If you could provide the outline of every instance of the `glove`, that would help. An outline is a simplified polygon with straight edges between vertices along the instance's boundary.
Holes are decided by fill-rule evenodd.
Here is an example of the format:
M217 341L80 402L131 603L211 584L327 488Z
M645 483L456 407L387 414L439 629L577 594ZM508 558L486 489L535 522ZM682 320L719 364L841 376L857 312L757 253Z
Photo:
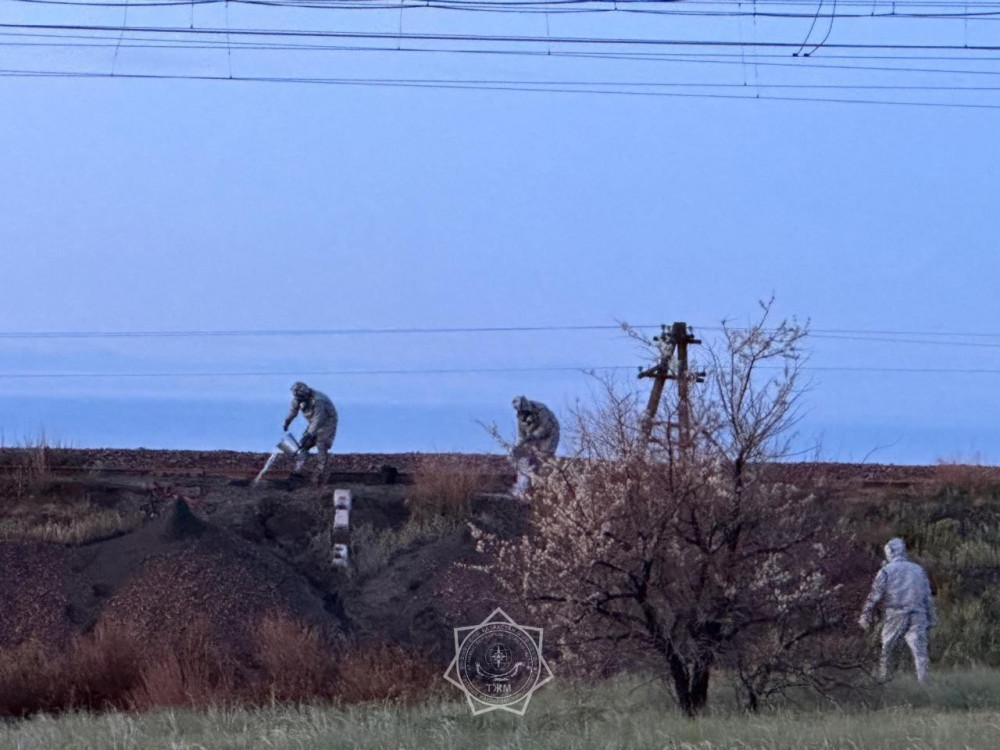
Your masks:
M287 432L289 428L292 421L293 420L287 419L284 422L283 427L283 431Z

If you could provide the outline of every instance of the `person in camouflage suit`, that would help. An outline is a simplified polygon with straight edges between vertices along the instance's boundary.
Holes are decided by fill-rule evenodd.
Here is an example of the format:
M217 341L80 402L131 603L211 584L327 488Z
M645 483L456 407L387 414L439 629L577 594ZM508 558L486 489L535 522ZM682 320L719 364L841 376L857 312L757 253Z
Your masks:
M519 478L512 492L517 497L523 497L531 485L532 476L545 461L554 457L558 446L560 435L559 423L552 411L543 404L521 396L514 399L512 403L517 413L518 429L518 441L513 451L513 457Z
M928 632L937 624L937 620L929 578L921 566L908 560L904 540L894 537L884 547L887 563L877 573L859 621L860 626L866 630L871 627L876 609L880 603L884 603L880 676L885 681L891 674L895 652L902 638L913 654L917 679L922 683L927 679L929 661L928 650Z
M286 432L300 411L307 420L308 424L299 442L299 450L296 455L295 473L301 473L304 468L307 456L312 447L318 447L319 461L319 481L325 478L327 455L332 448L338 425L338 414L330 398L323 393L313 389L301 382L296 382L291 388L293 396L290 411L283 425Z

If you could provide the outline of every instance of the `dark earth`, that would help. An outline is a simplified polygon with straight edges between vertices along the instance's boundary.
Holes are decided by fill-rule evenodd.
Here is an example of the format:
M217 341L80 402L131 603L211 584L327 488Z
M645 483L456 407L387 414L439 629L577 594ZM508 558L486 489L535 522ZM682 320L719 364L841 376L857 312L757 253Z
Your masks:
M170 647L192 627L207 628L237 653L248 652L252 628L264 614L281 614L316 628L329 640L389 642L413 650L434 661L449 661L453 627L477 623L500 603L487 577L456 564L483 563L461 518L439 536L417 538L392 550L379 569L365 573L332 565L332 543L350 541L343 532L332 533L334 487L353 491L352 529L399 530L407 521L420 455L338 456L332 463L332 481L320 488L309 479L289 478L289 461L283 459L257 488L250 483L266 459L266 454L61 449L46 451L46 471L34 497L18 501L17 513L30 516L35 502L39 521L63 503L140 515L136 526L75 545L26 541L0 541L0 649L33 639L56 648L102 624L126 627L146 643ZM511 480L502 457L435 456L437 471L478 472L483 491L503 489ZM497 533L517 533L523 525L524 505L487 496L474 500L471 517ZM0 449L0 479L24 470L32 457L28 450ZM10 513L10 501L0 497L0 509ZM352 556L366 552L352 541Z
M353 490L352 529L382 532L402 529L411 515L409 504L422 466L432 457L436 471L474 476L481 495L471 502L469 520L500 536L515 536L524 529L527 507L495 495L514 480L504 456L448 454L339 455L332 457L330 481L324 488L289 476L289 460L283 457L259 488L250 484L268 456L259 453L132 450L87 450L45 449L31 499L18 501L17 511L47 513L62 503L115 511L137 519L131 526L76 545L25 541L0 541L0 649L34 639L58 648L76 633L87 633L102 623L125 626L149 644L168 647L193 626L207 627L237 653L248 649L249 628L265 613L283 614L318 629L328 640L391 642L444 664L452 657L452 628L479 623L498 605L517 618L517 608L488 576L467 566L484 564L462 518L437 535L416 537L391 549L382 564L364 572L332 565L332 543L340 541L331 530L334 487ZM787 464L773 467L784 479L818 481L856 497L893 487L907 488L940 481L940 467L826 464ZM0 461L0 512L13 514L13 501L1 494L29 474L38 449L2 449ZM994 482L1000 478L997 468L961 467ZM352 540L352 558L367 552Z

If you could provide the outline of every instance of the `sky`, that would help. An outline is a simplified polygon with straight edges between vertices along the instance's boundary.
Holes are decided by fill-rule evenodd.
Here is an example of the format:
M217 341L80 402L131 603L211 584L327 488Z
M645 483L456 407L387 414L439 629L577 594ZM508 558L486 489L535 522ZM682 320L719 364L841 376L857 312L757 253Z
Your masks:
M563 413L592 397L593 381L579 369L602 366L639 367L640 351L616 330L294 336L74 338L2 337L13 332L431 328L651 325L686 320L708 341L722 320L746 321L756 314L758 300L775 295L775 314L810 320L810 388L800 432L803 443L820 440L828 460L909 463L1000 459L1000 340L996 206L999 110L804 101L136 78L132 74L271 76L623 81L786 81L798 71L755 71L749 64L703 65L501 55L140 49L124 45L77 49L0 46L0 70L116 71L117 78L0 76L0 433L6 446L38 437L69 446L268 450L280 437L292 382L301 379L332 396L342 417L335 451L500 451L483 424L514 433L513 396L524 394ZM751 28L705 18L679 30L662 19L553 16L550 34L687 34L750 38ZM336 16L232 5L231 27L397 29L396 11L345 11ZM405 14L404 29L541 34L541 18L439 11ZM122 9L37 8L1 0L0 22L122 23ZM191 7L129 10L129 24L187 24ZM1000 38L993 25L979 20L962 33L946 28L948 42ZM195 8L197 25L217 27L222 6ZM831 40L877 34L859 25L834 28ZM913 333L834 339L832 329ZM908 41L930 38L923 27L885 32ZM456 369L494 372L377 374L370 371ZM843 81L843 71L813 71L811 80ZM810 24L802 17L788 36L801 41Z

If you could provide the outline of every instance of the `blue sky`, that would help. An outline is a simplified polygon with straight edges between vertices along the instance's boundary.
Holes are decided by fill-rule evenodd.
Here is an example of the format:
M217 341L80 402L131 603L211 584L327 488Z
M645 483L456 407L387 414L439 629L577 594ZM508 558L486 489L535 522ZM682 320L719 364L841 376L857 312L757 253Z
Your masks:
M809 318L816 329L998 333L996 338L949 337L951 344L1000 344L997 239L997 111L872 105L221 82L0 77L0 274L0 331L44 331L588 325L688 321L699 327L754 314L757 299L776 294L778 314ZM292 377L102 378L9 378L3 374L231 372L638 365L635 348L614 331L589 332L180 339L0 339L0 427L7 445L44 430L50 439L73 445L267 449L279 436ZM925 463L944 457L1000 457L998 374L815 371L802 433L821 438L830 459L883 461ZM343 416L336 451L493 450L479 420L514 430L510 398L523 393L563 410L590 393L587 378L575 372L303 377L332 396ZM263 61L244 52L233 60L237 71L270 67L312 75L523 77L662 75L641 66L610 72L597 61L432 59L368 53ZM813 338L813 366L1000 369L1000 348ZM156 53L120 48L116 70L218 70L219 51ZM0 67L48 65L90 70L109 62L110 49L29 51L0 47ZM393 27L386 15L348 18L359 27Z

